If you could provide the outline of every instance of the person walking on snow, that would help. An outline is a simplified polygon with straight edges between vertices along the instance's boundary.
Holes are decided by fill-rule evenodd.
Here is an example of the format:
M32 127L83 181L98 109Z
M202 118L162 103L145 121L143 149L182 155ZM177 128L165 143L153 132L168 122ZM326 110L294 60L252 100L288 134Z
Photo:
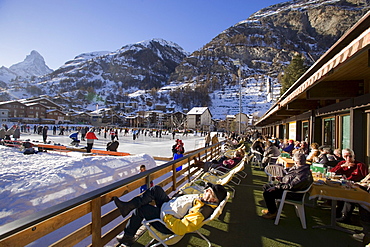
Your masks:
M98 139L93 131L93 128L91 128L86 134L85 139L86 137L87 143L87 153L91 153L91 149L92 149L95 138L96 140Z

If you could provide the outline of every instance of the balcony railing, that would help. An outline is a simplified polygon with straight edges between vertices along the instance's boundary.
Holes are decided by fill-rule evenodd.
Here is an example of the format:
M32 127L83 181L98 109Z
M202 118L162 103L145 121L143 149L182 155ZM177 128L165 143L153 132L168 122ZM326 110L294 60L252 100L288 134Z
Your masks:
M58 238L49 246L74 246L87 238L91 238L91 246L103 246L108 243L123 231L128 219L121 221L115 221L120 215L119 211L114 206L114 209L104 214L102 207L110 203L113 196L120 197L133 191L155 179L161 180L155 183L163 187L168 194L178 189L182 184L193 179L200 173L199 169L193 168L189 169L194 157L201 157L205 160L209 161L220 155L222 143L218 143L209 147L198 150L179 159L175 160L125 179L116 182L112 184L88 193L41 211L4 225L0 227L0 246L24 246L52 233L65 226L80 219L89 217L88 223L83 225L78 230L71 231L64 236L58 233ZM185 166L181 171L176 172L176 168L180 166Z

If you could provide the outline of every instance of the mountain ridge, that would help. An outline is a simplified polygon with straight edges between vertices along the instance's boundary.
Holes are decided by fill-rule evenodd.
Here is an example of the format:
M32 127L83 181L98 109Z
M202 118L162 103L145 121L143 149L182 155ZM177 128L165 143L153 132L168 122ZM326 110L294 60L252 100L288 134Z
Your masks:
M359 19L369 10L369 0L318 0L308 1L300 0L281 3L259 10L246 19L233 25L219 34L201 48L189 54L173 42L157 39L126 45L114 52L95 52L82 54L67 62L52 73L38 77L33 81L26 82L27 86L17 91L19 95L28 95L32 89L37 94L49 93L53 96L75 100L75 104L65 105L69 108L90 109L96 105L115 106L120 102L135 102L142 106L140 110L153 110L156 104L164 104L173 109L180 110L197 106L209 106L215 117L220 118L237 113L241 110L248 115L262 115L279 95L280 85L277 78L295 54L304 54L306 65L311 65ZM135 114L135 111L129 112L122 109L116 109L124 114ZM241 69L241 80L239 85L238 70ZM9 98L3 90L2 98ZM240 66L233 65L236 60L240 62ZM239 99L243 100L242 105L238 105ZM91 96L86 98L86 92Z

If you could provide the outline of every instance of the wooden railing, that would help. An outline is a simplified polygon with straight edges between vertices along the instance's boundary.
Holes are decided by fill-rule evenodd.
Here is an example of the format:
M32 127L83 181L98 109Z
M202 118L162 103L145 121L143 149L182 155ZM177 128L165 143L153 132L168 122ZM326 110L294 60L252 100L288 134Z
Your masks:
M102 207L110 203L113 196L119 197L137 189L144 184L149 184L153 179L164 178L155 183L165 188L167 194L177 190L179 186L195 177L200 171L194 168L190 169L188 166L180 171L176 172L176 168L182 165L191 164L194 157L200 157L204 160L211 160L220 155L222 142L206 148L198 150L175 161L171 161L167 163L104 187L80 196L10 223L0 226L0 246L24 246L33 242L49 234L74 221L78 220L91 214L89 223L70 233L55 240L50 246L71 246L76 245L86 238L91 237L91 246L103 246L108 243L123 231L128 219L123 220L111 227L113 221L121 215L116 208L102 215ZM109 225L110 228L103 231L102 227ZM163 176L171 172L171 176Z

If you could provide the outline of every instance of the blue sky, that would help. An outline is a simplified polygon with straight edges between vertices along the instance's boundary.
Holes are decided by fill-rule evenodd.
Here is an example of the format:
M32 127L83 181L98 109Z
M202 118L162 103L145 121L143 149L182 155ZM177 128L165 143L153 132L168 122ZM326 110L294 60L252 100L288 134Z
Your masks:
M114 51L125 45L155 38L162 38L176 43L189 52L197 50L210 41L221 32L239 22L246 19L255 12L261 9L284 1L278 0L141 0L0 0L0 66L9 67L14 64L23 61L32 50L38 51L44 58L48 66L53 69L57 69L67 61L84 52L101 51Z

